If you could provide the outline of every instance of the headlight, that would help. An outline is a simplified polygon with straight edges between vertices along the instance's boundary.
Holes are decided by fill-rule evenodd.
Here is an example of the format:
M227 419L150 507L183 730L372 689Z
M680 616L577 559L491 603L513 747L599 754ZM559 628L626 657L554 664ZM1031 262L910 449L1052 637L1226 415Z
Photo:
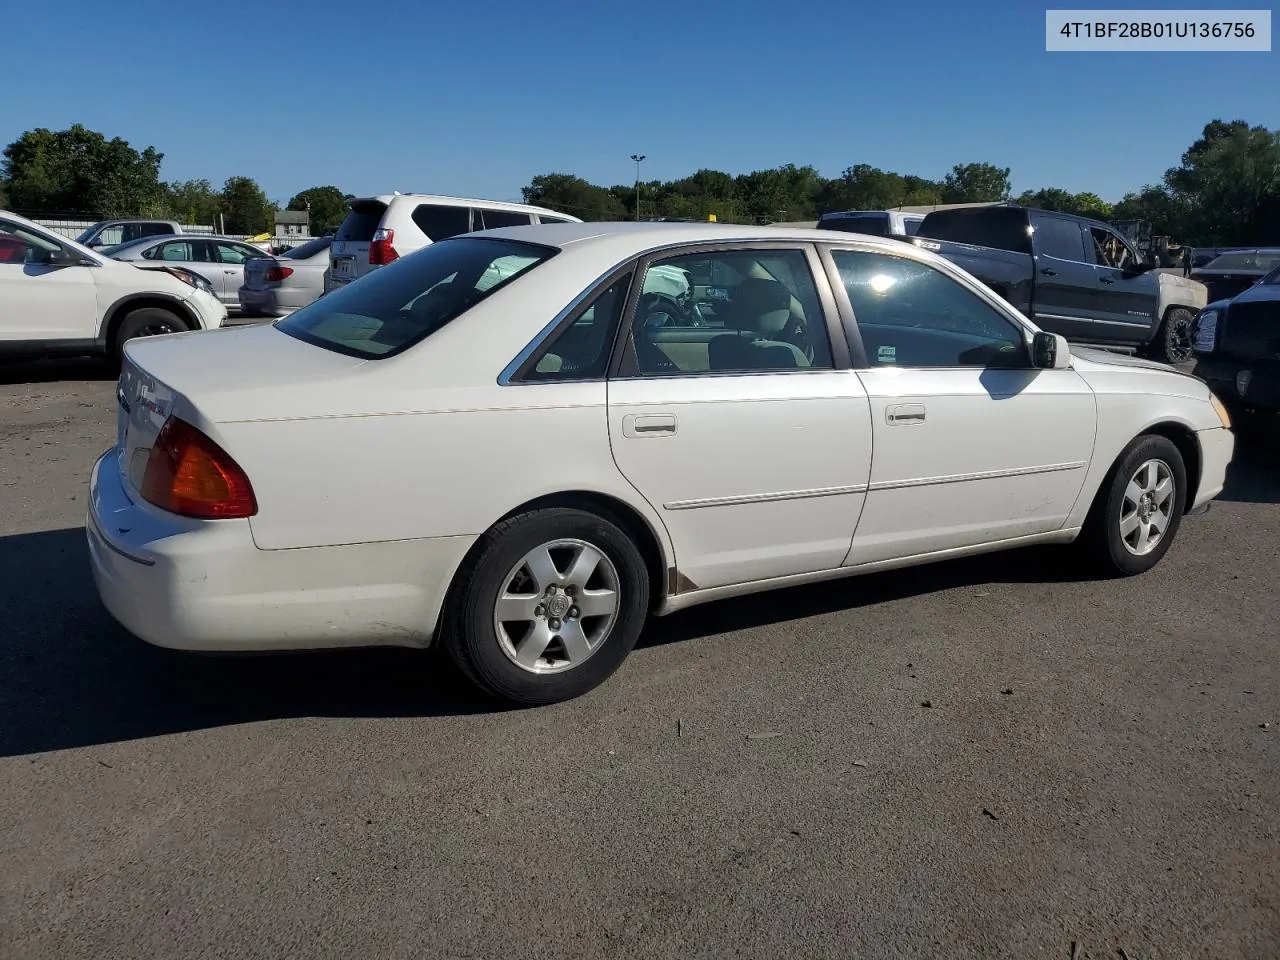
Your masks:
M172 275L190 285L211 295L216 295L210 282L202 276L192 271L179 267L165 267L164 269Z
M1217 396L1211 393L1211 405L1218 416L1224 428L1231 429L1231 418L1225 406Z
M1219 311L1211 309L1202 310L1194 322L1193 331L1193 348L1199 353L1209 353L1214 350L1216 343L1216 335L1219 317Z

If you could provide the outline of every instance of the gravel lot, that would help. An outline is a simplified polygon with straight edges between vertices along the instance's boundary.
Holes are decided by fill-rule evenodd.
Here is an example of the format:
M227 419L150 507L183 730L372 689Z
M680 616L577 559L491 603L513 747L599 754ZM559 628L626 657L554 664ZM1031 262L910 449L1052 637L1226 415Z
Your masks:
M1054 550L1030 551L759 596L658 621L616 678L583 700L535 711L500 711L470 693L440 659L396 651L248 658L199 657L153 650L123 633L100 607L88 574L82 524L88 468L112 440L113 380L99 365L84 363L0 368L0 956L20 958L255 957L1071 957L1073 941L1084 958L1273 958L1280 955L1280 565L1280 445L1274 435L1249 436L1224 497L1207 516L1188 519L1168 559L1148 576L1125 582L1079 582Z

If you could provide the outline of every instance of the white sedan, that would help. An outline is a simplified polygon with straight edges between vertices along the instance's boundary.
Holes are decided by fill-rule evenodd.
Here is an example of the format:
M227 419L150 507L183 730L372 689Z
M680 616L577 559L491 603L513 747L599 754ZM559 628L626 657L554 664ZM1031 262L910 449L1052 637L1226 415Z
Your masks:
M119 384L118 443L94 466L87 532L96 584L109 611L141 639L170 648L237 651L366 645L443 646L468 676L493 695L527 705L566 699L595 687L619 667L650 615L761 590L1024 545L1077 542L1095 574L1128 575L1146 572L1169 550L1183 517L1219 495L1234 446L1227 414L1202 381L1149 361L1068 348L946 260L896 241L823 231L694 224L585 224L489 230L432 244L269 326L130 341ZM678 267L693 284L686 317L642 309L648 272Z

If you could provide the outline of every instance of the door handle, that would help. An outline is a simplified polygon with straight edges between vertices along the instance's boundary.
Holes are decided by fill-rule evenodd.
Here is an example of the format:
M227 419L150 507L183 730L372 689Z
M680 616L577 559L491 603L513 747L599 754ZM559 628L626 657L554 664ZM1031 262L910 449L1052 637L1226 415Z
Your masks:
M886 420L889 425L904 425L924 423L926 419L926 407L922 404L899 404L886 407Z
M668 436L674 435L677 430L677 421L674 414L657 414L655 415L628 415L623 417L623 436L629 438L644 438Z
M1057 271L1049 268L1044 268L1040 271L1042 275L1053 277L1057 275Z
M1108 285L1114 283L1114 278L1108 277L1100 277L1100 282Z

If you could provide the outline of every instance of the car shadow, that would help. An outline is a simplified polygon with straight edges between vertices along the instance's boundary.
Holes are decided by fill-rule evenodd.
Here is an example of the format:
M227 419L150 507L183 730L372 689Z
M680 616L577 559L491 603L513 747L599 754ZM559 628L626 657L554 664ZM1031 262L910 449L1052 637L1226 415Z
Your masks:
M48 383L63 381L110 381L116 379L117 373L104 359L91 357L79 357L38 360L22 360L0 363L0 385Z
M131 636L102 608L90 576L83 528L0 537L0 621L6 624L0 651L0 756L26 755L264 720L309 716L404 717L476 715L509 709L477 692L442 655L409 650L380 649L245 656L200 655L157 649ZM919 569L909 578L887 573L842 581L838 590L825 583L711 604L650 622L638 646L654 647L752 626L803 618L962 585L1004 581L1048 582L1078 577L1060 549L1043 548L957 561Z

